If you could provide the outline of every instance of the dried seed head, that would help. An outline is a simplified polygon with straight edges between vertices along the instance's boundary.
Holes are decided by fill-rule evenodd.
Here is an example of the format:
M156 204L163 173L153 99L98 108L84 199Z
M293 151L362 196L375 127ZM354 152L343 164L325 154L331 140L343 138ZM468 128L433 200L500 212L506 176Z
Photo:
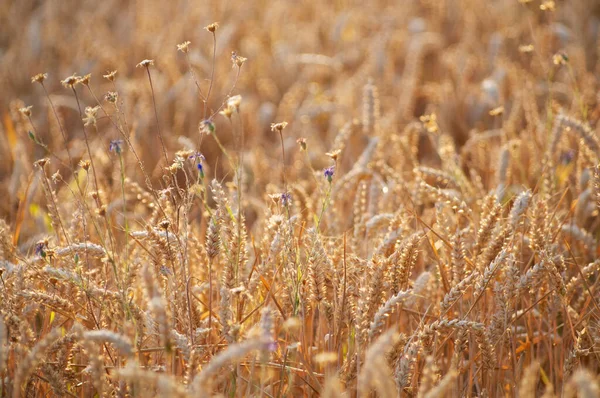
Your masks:
M227 103L228 107L234 108L237 111L239 111L239 107L241 103L242 98L241 95L237 95L229 98L228 97Z
M99 216L104 217L106 214L107 209L106 205L101 205L99 209L96 209L96 212Z
M44 80L47 79L48 75L47 73L41 73L37 74L31 78L31 82L33 83L37 82L38 83L43 84Z
M225 117L229 119L231 119L232 113L233 115L234 108L228 105L221 111L218 113Z
M339 149L337 149L331 152L326 153L327 156L331 158L334 162L337 162L338 159L340 154L341 154L341 150Z
M50 158L42 158L35 162L34 164L39 167L42 168L48 163L49 159Z
M50 259L48 260L52 260L56 257L56 253L54 249L48 249L45 251L45 255Z
M97 113L100 108L100 106L90 107L89 106L85 108L85 117L83 118L84 124L85 126L89 126L91 125L95 127L96 125L96 119Z
M556 5L554 1L552 0L546 0L545 2L544 0L540 6L540 10L544 11L548 11L552 12L556 11Z
M236 66L241 67L247 59L247 58L240 56L234 51L232 51L231 58L233 65L238 65Z
M428 115L424 115L419 118L423 125L426 130L431 133L435 133L438 132L439 128L437 122L437 118L435 113L433 113Z
M307 144L306 139L302 137L302 138L297 139L297 141L296 141L300 146L302 150L306 151L307 149Z
M568 57L565 53L560 52L555 54L554 53L552 60L553 60L553 64L558 66L560 65L564 65L568 62L569 58Z
M104 78L112 82L114 82L117 72L117 70L112 70L114 71L107 72L107 74L103 75Z
M108 91L105 96L105 100L109 102L114 104L117 102L118 98L118 93L116 92Z
M530 53L534 51L534 45L532 44L528 44L526 45L520 45L519 48L519 52L524 53Z
M177 45L178 52L179 51L180 51L184 53L188 53L189 51L189 46L191 43L190 41L186 41L182 43Z
M31 112L32 106L29 106L25 107L19 108L19 112L26 117L30 117L31 116Z
M91 164L89 160L81 160L78 165L86 171L88 171L90 167Z
M170 225L170 221L165 219L159 222L159 227L164 230L168 230Z
M503 106L499 106L489 111L489 114L492 116L496 116L500 115L504 113L504 108Z
M60 179L61 181L62 177L59 170L58 170L52 175L51 179L54 184L56 184Z
M205 27L206 30L212 33L213 33L218 29L219 25L217 22L215 22Z
M72 74L74 75L69 76L63 80L61 80L61 84L67 88L72 88L77 84L78 84L81 77L76 75L77 74Z
M176 174L179 169L181 168L181 164L176 162L171 165L165 168L168 172L172 174Z
M271 129L274 133L276 131L280 133L285 129L288 124L288 123L284 121L285 122L275 123L271 124Z
M136 65L136 67L142 67L149 68L149 67L154 65L154 60L150 59L145 59Z
M77 82L78 84L82 84L86 86L88 86L91 78L91 74L87 74L84 76L79 78Z

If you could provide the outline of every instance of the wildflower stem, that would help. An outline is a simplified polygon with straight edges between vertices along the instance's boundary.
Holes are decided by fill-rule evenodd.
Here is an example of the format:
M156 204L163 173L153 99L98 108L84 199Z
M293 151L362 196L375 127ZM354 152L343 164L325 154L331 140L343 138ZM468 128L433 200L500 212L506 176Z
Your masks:
M73 92L76 99L77 104L79 113L79 118L81 123L85 141L86 147L90 161L91 166L94 180L95 190L98 191L99 187L96 173L88 138L87 132L83 120L83 114L81 108L80 103L77 92L74 86L70 86Z
M46 97L50 105L60 130L64 143L71 167L71 172L75 166L69 149L66 133L63 127L55 107L43 82L40 82L41 85L44 91Z
M120 166L121 182L122 195L123 205L123 214L125 234L125 248L126 252L125 261L126 273L129 274L129 265L128 261L129 257L129 230L127 218L127 213L126 204L127 206L125 191L125 182L124 163L122 153L120 150L118 154Z
M211 76L209 88L204 103L203 118L206 118L207 104L209 100L213 86L215 69L216 59L216 36L215 32L212 32L213 38L213 54L212 61Z
M241 71L241 67L240 65L237 72L236 77L232 86L227 94L224 98L223 102L222 103L216 111L212 113L209 119L211 119L219 113L223 108L226 104L228 99L234 90L237 84Z
M188 66L189 70L193 80L197 88L201 99L205 102L206 98L203 94L202 90L194 72L190 58L188 52L185 53Z
M287 192L286 170L285 167L285 151L283 138L282 133L282 129L278 129L279 133L281 146L282 154L282 183L284 188L284 192Z
M156 121L157 132L160 140L165 160L165 164L168 164L168 158L166 148L160 128L158 115L155 97L151 75L149 68L149 66L146 66L147 73L151 90L152 97L155 117Z

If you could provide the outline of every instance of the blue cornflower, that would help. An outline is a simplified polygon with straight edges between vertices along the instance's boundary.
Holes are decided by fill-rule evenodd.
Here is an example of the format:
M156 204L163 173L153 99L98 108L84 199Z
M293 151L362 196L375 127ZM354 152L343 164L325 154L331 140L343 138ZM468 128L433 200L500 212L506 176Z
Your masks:
M200 132L203 133L210 135L208 134L214 133L216 128L214 123L209 119L207 119L200 122Z
M195 153L189 156L189 159L194 161L196 162L196 166L200 175L201 178L204 178L203 162L206 158L199 152L195 152Z
M41 256L39 257L45 258L46 256L45 248L47 247L48 242L44 240L36 243L34 251L36 255Z
M329 183L331 183L335 170L335 166L330 166L324 170L324 175L327 179Z
M292 197L291 193L287 192L283 193L282 192L280 200L283 207L288 207L292 202Z
M118 155L119 154L123 151L122 150L121 146L123 142L122 140L111 140L109 146L109 151L111 152L115 151Z
M576 153L573 149L569 149L561 154L560 156L560 160L562 164L566 164L565 165L570 163L574 160Z

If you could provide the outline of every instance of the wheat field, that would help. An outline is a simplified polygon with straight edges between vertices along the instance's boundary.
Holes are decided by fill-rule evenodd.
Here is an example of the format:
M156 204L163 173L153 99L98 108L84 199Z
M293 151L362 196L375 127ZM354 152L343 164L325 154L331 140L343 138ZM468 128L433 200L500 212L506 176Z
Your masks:
M518 0L232 1L4 0L0 8L0 397L600 397L600 2L593 0Z

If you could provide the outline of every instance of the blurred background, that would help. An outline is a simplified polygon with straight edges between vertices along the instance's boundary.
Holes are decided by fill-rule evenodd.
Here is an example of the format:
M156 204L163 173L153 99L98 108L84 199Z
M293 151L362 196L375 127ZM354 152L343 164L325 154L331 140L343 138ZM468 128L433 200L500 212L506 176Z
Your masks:
M492 131L502 126L509 138L518 137L523 130L535 129L533 115L556 105L580 114L580 105L574 98L572 87L576 87L590 112L586 116L593 126L596 121L600 2L589 0L551 1L498 0L346 1L231 1L5 0L0 3L0 199L0 217L14 224L20 199L41 193L32 177L33 161L49 155L27 136L33 126L17 109L30 105L36 134L60 159L66 159L64 143L41 85L31 83L31 77L42 72L49 74L44 84L63 122L75 160L85 158L82 129L75 95L59 82L74 73L82 76L91 72L90 89L102 102L107 91L116 91L133 142L157 186L161 185L164 164L157 136L151 92L146 71L135 66L144 59L153 59L152 76L160 126L171 155L181 149L200 149L205 155L208 176L226 177L231 173L213 139L205 139L198 148L198 126L205 114L184 53L177 51L177 44L190 40L189 61L204 93L210 85L213 54L212 34L203 28L217 21L214 81L207 114L217 110L229 94L242 96L241 114L245 138L249 198L279 178L273 171L280 160L279 137L270 128L271 122L289 121L284 137L291 177L303 171L303 160L292 152L299 137L307 138L309 158L315 170L328 166L327 153L343 125L363 115L362 89L370 79L379 91L380 116L379 129L395 136L419 116L435 113L439 129L451 135L459 149L476 132ZM107 118L98 116L97 129L88 130L98 170L108 181L119 179L114 157L108 156L109 141L120 137ZM214 119L217 133L227 148L238 149L229 120L217 114ZM345 160L352 163L368 143L369 132L360 131L351 136L353 152ZM91 92L81 85L76 87L82 107L98 105ZM144 180L132 156L124 155L129 177L140 182ZM232 91L238 70L231 60L232 51L247 59ZM436 164L436 154L428 154L426 143L421 143L420 160ZM570 67L558 69L554 55L563 53ZM52 168L68 178L70 168L53 161ZM532 151L545 140L543 129L533 137ZM492 139L487 153L492 164L496 155ZM114 84L101 76L116 69ZM531 104L524 115L516 104ZM490 171L480 170L484 184ZM461 159L467 167L470 157Z

